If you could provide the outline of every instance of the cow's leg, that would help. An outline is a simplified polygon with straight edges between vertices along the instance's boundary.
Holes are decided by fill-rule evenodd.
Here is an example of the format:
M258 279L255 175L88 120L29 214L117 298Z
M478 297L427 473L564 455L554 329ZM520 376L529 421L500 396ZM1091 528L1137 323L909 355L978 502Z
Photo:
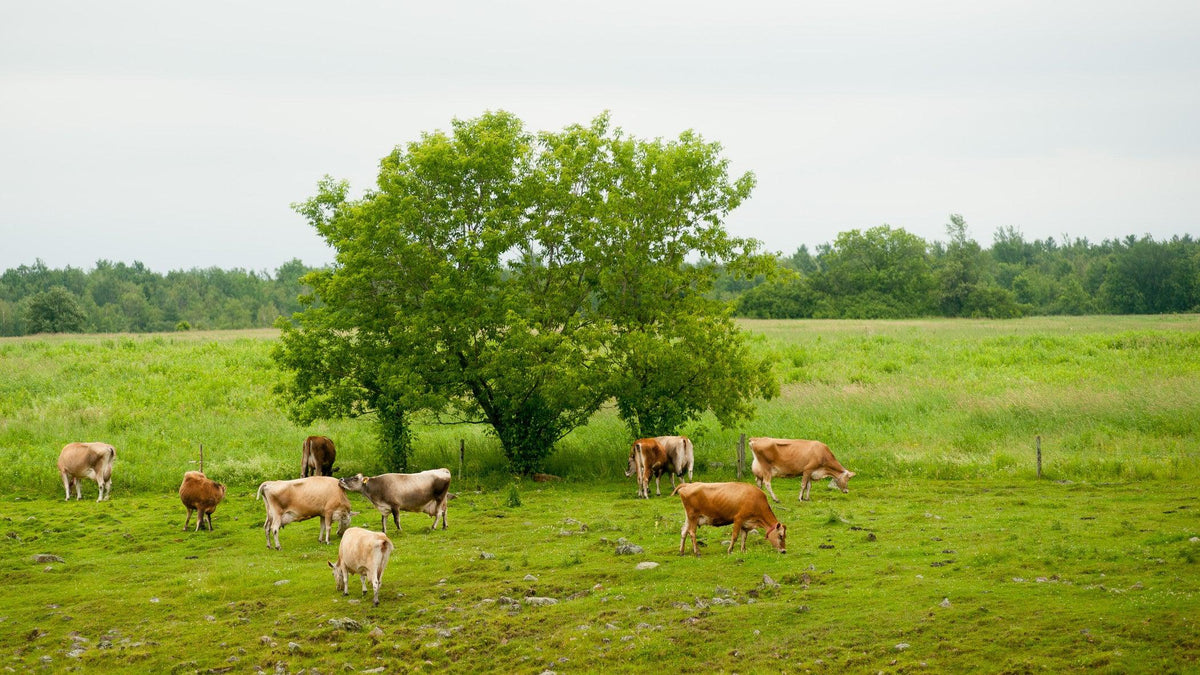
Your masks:
M731 535L730 543L727 549L727 554L732 552L733 549L737 542L742 531L742 520L735 520L733 524L733 529Z
M679 554L683 555L685 550L685 546L689 533L689 529L690 521L685 520L685 522L683 525L681 533L681 541L679 549Z
M381 529L384 534L386 534L386 520L388 514L385 513L381 515Z
M656 488L656 496L661 496L661 473L655 476Z
M773 491L771 481L769 476L762 480L761 487L765 489L770 495L773 500L777 503L781 502Z
M187 515L185 519L185 523L183 527L183 531L187 531L189 522L192 514L193 509L189 507L187 510Z
M396 527L398 533L402 532L402 529L398 521L398 517L399 509L393 508L392 513L393 520Z
M65 493L65 497L66 501L70 501L71 488L71 484L69 475L65 471L60 473L63 482Z
M798 498L800 501L810 501L809 491L812 480L811 472L805 472L802 477L802 484Z
M360 595L365 595L367 587L368 579L368 571L364 569L360 575L361 587L361 591Z
M373 592L373 602L374 606L379 606L379 595L380 581L377 576L372 578Z
M212 516L212 511L206 512L206 523L208 531L211 532L213 531L211 516Z
M327 518L324 514L320 516L320 530L318 540L322 543L329 544L329 537L328 535L330 527L331 517Z

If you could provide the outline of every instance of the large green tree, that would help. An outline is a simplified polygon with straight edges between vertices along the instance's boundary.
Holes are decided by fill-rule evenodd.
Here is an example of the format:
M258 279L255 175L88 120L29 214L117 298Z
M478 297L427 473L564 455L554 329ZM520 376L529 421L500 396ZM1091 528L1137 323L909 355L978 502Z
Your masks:
M317 195L296 207L337 251L335 266L304 278L314 288L306 309L287 322L275 356L288 375L281 391L295 419L368 414L379 415L391 467L407 465L408 419L419 411L444 421L484 423L495 433L515 472L536 470L558 441L612 399L632 433L669 433L708 410L726 424L749 413L749 399L777 391L769 366L751 356L725 305L704 297L712 287L717 267L749 275L769 264L752 241L727 236L722 219L750 194L752 175L731 178L719 147L689 132L676 139L648 141L627 136L603 114L588 124L534 135L509 113L498 112L453 122L451 131L428 133L383 158L375 191L350 200L346 183L324 180Z

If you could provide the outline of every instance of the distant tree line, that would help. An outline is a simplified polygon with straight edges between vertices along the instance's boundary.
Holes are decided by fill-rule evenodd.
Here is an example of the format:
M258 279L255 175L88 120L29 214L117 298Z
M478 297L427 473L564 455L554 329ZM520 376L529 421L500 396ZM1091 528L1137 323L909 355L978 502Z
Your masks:
M278 316L289 316L300 308L299 296L308 290L299 280L312 269L295 259L280 266L274 273L211 268L157 273L136 262L130 265L102 260L90 271L72 267L51 270L41 260L6 271L0 277L0 336L72 332L151 332L197 329L230 329L272 326Z
M927 316L1005 318L1033 315L1152 314L1200 311L1200 243L1188 235L1161 242L1147 236L1091 243L1086 238L1027 241L1017 229L1008 227L996 230L992 247L986 250L968 236L965 220L955 213L947 226L948 242L928 242L904 230L886 226L840 233L833 243L818 246L814 255L803 245L790 257L780 258L778 272L749 282L726 279L720 287L722 294L735 301L738 315L756 318L901 318Z
M734 302L737 315L754 318L902 318L928 316L1006 318L1031 315L1150 314L1200 311L1200 242L1187 235L1159 242L1148 236L1090 242L1085 238L1028 240L1013 226L996 230L991 248L985 249L968 236L963 217L953 214L947 227L948 241L931 243L900 228L887 226L847 231L812 252L804 245L789 257L779 257L777 271L748 281L724 274L717 279L714 295ZM272 326L277 316L289 317L301 308L299 295L310 292L300 279L312 269L295 259L280 266L274 273L212 268L158 274L137 261L131 265L100 260L91 272L76 268L50 269L41 261L5 271L0 277L0 337L50 332L147 332L195 329L229 329Z

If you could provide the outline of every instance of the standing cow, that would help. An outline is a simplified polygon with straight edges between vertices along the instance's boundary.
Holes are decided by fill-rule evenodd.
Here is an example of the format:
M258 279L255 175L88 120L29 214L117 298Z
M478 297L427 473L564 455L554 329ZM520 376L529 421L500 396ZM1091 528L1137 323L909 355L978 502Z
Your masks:
M332 476L336 454L335 446L331 439L323 436L308 436L302 445L302 473L301 478L312 476Z
M844 468L825 444L818 441L756 437L748 440L754 458L751 469L757 484L768 492L776 502L780 501L773 491L770 480L774 477L789 477L802 476L802 484L798 498L803 501L810 501L809 491L812 481L831 477L843 493L848 493L848 481L857 474Z
M57 461L57 467L64 485L68 502L74 486L77 500L81 499L81 478L93 479L98 483L99 491L97 502L111 498L111 475L116 452L112 445L97 442L89 443L74 442L64 446Z
M328 544L330 531L333 523L338 522L338 537L342 536L351 521L351 506L337 479L332 477L315 476L306 478L262 482L255 497L264 501L267 516L264 525L268 548L272 548L272 535L276 551L280 549L278 532L288 523L319 517L321 521L319 541Z
M681 533L680 555L684 554L687 538L691 536L694 555L699 556L696 539L696 531L699 525L722 526L732 524L733 529L727 553L731 553L740 536L741 540L741 550L744 551L749 530L762 528L768 541L781 553L786 553L786 527L776 519L763 492L759 489L746 483L728 482L724 483L691 483L678 485L672 493L680 496L685 512L686 520Z
M201 471L188 471L184 475L179 491L180 498L187 511L183 530L186 531L193 511L198 511L197 532L205 523L209 532L213 530L211 516L217 506L223 499L226 493L226 486L207 478Z
M442 529L446 529L446 514L448 507L451 472L444 467L414 474L388 473L366 478L361 474L340 479L339 484L343 490L360 493L372 503L381 514L381 528L386 534L386 520L390 514L399 531L398 512L403 511L426 513L434 518L431 529L435 529L440 515L442 523Z
M373 604L378 607L382 576L394 548L393 544L385 534L373 532L362 528L352 527L345 531L340 543L337 563L328 562L333 571L336 589L342 591L343 595L348 595L348 582L351 575L358 574L362 583L362 594L366 593L366 586L369 578L374 591Z
M686 472L688 482L692 480L694 461L693 443L685 436L662 436L658 437L639 439L632 444L625 476L637 475L638 485L638 497L648 499L649 480L653 476L656 486L656 494L661 495L660 479L662 474L669 473L673 487L676 476L681 478Z

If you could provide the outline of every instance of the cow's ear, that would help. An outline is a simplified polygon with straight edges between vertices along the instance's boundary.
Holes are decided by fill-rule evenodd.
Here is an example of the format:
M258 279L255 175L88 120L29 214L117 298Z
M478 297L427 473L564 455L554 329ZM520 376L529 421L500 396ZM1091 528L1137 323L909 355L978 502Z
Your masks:
M370 481L370 477L364 477L363 476L362 481L364 484Z

